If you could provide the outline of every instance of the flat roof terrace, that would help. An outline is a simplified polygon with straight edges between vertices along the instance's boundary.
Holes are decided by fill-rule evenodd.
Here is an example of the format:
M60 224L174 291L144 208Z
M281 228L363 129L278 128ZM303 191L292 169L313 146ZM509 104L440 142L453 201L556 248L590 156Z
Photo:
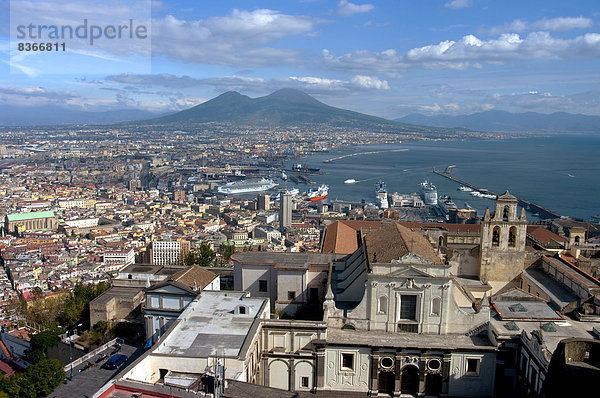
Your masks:
M239 356L247 337L255 322L264 312L268 317L268 299L247 297L245 292L217 291L203 291L186 309L180 316L169 333L161 339L158 347L153 351L151 355L161 355L191 357L210 357L214 356L235 357ZM244 313L238 309L241 305L245 307Z

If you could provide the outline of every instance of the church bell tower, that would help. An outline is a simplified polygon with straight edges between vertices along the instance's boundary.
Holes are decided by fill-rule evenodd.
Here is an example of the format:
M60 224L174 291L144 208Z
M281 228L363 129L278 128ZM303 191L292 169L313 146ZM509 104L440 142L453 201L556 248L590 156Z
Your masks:
M482 223L481 232L480 255L480 266L479 275L482 281L487 282L496 281L501 282L509 282L523 270L525 259L525 250L527 223L525 209L521 209L520 215L518 215L518 199L507 191L503 194L498 196L495 202L495 210L492 216L487 208Z

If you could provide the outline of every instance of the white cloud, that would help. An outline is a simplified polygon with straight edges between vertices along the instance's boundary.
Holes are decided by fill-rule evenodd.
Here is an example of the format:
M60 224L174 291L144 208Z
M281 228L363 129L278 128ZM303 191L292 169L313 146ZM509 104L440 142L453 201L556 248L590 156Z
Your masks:
M340 89L344 87L345 82L335 79L330 79L315 77L298 77L290 76L289 79L293 81L301 83L301 86L308 88L313 88L333 90Z
M452 0L447 2L443 5L447 8L452 8L456 9L461 8L466 8L471 6L472 2L471 0Z
M353 15L359 13L363 13L368 12L374 9L374 5L370 4L364 4L360 5L352 3L346 0L340 0L338 4L338 15L343 16L348 16Z
M125 85L125 90L141 92L135 87L150 87L157 86L175 89L183 89L204 86L211 86L219 92L233 90L244 92L263 93L287 87L296 88L312 93L324 93L347 92L370 90L389 90L390 86L387 81L373 76L358 75L349 80L344 80L310 76L299 76L279 77L271 79L243 76L227 76L197 79L189 76L179 76L168 74L142 75L129 74L105 76L104 82ZM106 90L124 90L111 87L105 87ZM165 95L172 95L168 91ZM161 95L158 91L153 93ZM99 83L95 80L94 84Z
M350 81L355 85L359 87L368 89L385 90L389 90L390 86L386 80L381 80L375 77L361 75L357 75Z
M471 67L481 67L481 63L504 63L512 61L550 59L591 58L600 57L600 34L594 33L589 33L569 39L563 39L552 37L548 32L534 32L522 37L517 34L502 34L496 39L482 40L472 35L467 35L457 41L450 40L409 50L406 54L398 54L395 50L391 49L380 52L374 52L363 50L336 56L327 50L323 50L324 61L331 67L348 71L349 70L359 73L382 73L393 76L397 75L407 68L416 67L436 69L465 69Z
M20 106L27 106L46 105L50 104L55 105L62 105L71 101L82 100L78 93L71 91L58 91L50 90L46 88L37 86L25 86L21 87L9 86L4 87L0 87L0 103L4 104Z
M492 27L488 30L490 34L515 33L540 30L541 31L566 31L576 29L582 29L591 27L593 24L593 20L585 17L556 17L558 18L543 19L532 22L529 22L517 19L505 25Z
M312 17L283 14L277 11L266 9L247 11L235 9L230 15L191 21L182 20L170 15L158 20L153 20L152 27L153 32L152 43L153 51L182 61L189 62L226 65L258 66L285 63L298 63L299 53L293 50L269 47L267 45L288 36L310 34L315 26L324 21Z

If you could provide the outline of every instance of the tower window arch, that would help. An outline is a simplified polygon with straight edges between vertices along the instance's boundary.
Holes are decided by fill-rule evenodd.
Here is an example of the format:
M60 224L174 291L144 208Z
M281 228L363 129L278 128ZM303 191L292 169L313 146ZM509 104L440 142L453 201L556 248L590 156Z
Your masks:
M575 236L574 242L576 246L579 246L580 244L580 236Z
M509 219L509 207L507 204L503 209L503 221L508 221Z
M511 247L516 247L516 235L517 231L515 226L511 226L509 230L508 241L508 246Z
M495 226L493 229L492 234L492 246L499 246L500 242L500 228L499 226Z

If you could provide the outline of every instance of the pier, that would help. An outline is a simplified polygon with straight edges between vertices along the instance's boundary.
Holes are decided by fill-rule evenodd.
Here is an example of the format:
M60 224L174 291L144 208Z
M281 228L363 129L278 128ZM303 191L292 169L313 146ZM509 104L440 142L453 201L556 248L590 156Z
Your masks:
M535 203L521 198L517 198L519 201L519 205L526 208L535 213L538 213L541 218L550 219L556 218L560 218L562 216L557 213L545 208L542 206ZM449 167L444 171L438 171L434 169L433 173L449 179L450 180L479 192L484 193L490 194L498 196L499 194L493 192L457 178L451 175L450 172L453 169Z
M377 151L361 152L345 155L340 156L324 160L323 163L330 163L339 160L351 157L362 155L366 155L382 153L389 152L399 152L408 151L408 149L397 149L393 150L385 150Z

